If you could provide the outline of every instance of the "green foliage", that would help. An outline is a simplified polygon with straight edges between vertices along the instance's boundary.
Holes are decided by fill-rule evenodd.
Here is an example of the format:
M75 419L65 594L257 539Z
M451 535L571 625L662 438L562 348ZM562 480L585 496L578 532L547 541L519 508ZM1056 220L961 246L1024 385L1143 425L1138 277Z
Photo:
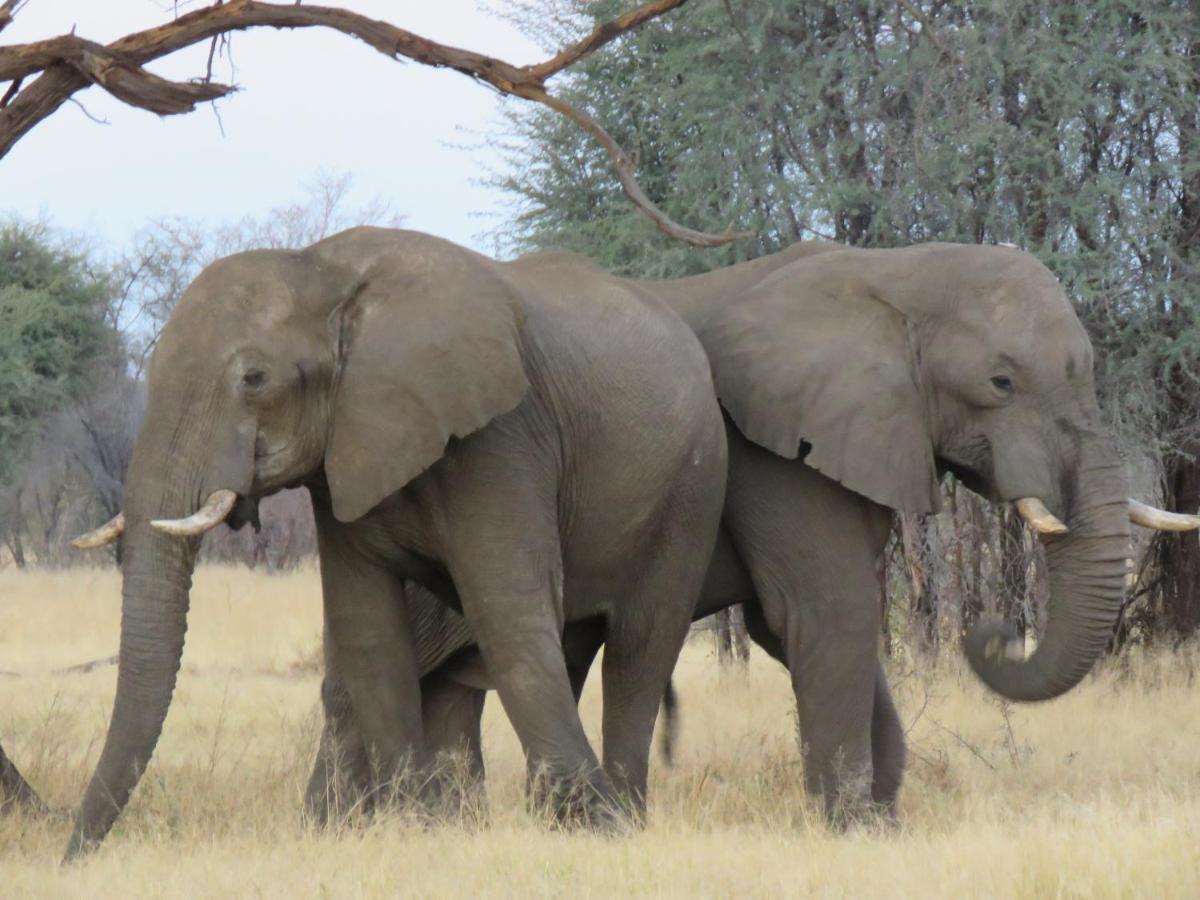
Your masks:
M1200 4L1181 0L1099 0L1087 4L1042 0L694 0L584 60L552 86L560 96L593 114L639 162L638 176L649 197L679 223L712 232L733 225L758 231L758 240L715 250L690 249L659 234L622 196L602 151L575 127L539 107L513 111L507 173L496 179L514 197L514 214L502 236L514 252L560 246L585 253L616 272L649 277L675 276L707 270L816 236L860 246L894 246L929 240L1014 243L1040 257L1063 281L1097 350L1097 386L1107 415L1134 463L1157 471L1166 507L1195 512L1200 496ZM1159 585L1151 591L1178 633L1200 633L1200 556L1195 541L1160 540ZM615 11L614 3L556 0L551 16L531 1L513 18L547 46L561 44Z
M680 223L711 231L733 224L757 230L758 240L716 250L692 250L659 234L624 200L601 150L575 127L540 107L514 111L508 172L497 180L513 195L516 209L504 235L513 251L559 246L585 253L615 271L644 276L672 276L707 270L816 236L871 247L935 240L1015 243L1038 255L1068 285L1104 361L1100 379L1112 395L1130 398L1130 407L1113 415L1161 418L1167 382L1186 380L1200 357L1200 329L1196 325L1200 231L1200 24L1194 5L1166 0L1055 4L1026 0L974 0L968 3L878 0L696 0L581 62L555 90L591 113L639 160L639 178L648 195ZM561 0L549 21L530 4L515 19L545 44L555 44L611 12L614 4Z
M108 347L108 335L103 323L103 309L111 290L106 278L88 273L84 259L52 244L42 229L16 224L0 225L0 483L6 480L12 473L22 447L45 415L83 390L89 364Z

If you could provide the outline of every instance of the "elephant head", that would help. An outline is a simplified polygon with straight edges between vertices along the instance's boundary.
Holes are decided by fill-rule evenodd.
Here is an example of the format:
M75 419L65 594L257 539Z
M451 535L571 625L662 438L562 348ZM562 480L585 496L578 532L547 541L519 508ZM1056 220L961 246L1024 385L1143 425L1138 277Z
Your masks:
M998 501L1013 501L1042 533L1048 557L1052 595L1046 631L1031 657L996 624L977 625L966 641L967 659L985 683L1000 694L1018 700L1045 700L1068 690L1087 673L1109 637L1122 601L1129 536L1126 482L1118 455L1102 424L1095 394L1092 347L1055 276L1030 255L1004 247L929 244L894 250L861 250L819 245L811 255L783 265L739 299L706 316L699 330L711 360L720 399L747 438L787 458L802 456L807 464L871 500L901 511L930 512L940 507L939 474L949 469L973 489Z
M183 649L191 575L202 533L227 518L234 527L256 520L256 499L286 487L308 485L328 494L335 517L344 522L359 518L440 458L450 437L467 435L518 404L529 387L518 348L519 316L506 287L482 257L424 235L357 228L303 251L256 251L225 258L206 269L187 290L163 331L149 370L148 408L130 463L122 516L80 541L92 546L123 533L123 599L118 683L110 727L96 772L88 785L67 858L89 849L108 832L151 757L169 706Z

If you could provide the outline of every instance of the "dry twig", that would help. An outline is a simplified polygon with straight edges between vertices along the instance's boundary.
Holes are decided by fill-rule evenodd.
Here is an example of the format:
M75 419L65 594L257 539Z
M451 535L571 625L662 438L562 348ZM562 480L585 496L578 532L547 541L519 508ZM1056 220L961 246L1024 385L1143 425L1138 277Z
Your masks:
M940 730L947 734L960 744L992 771L994 772L998 771L995 765L985 757L981 751L956 732L943 725L935 719L931 718L931 722Z
M243 0L231 0L186 13L165 24L125 36L105 46L71 34L31 43L0 47L0 81L18 82L38 73L36 80L22 89L9 89L9 103L0 110L0 159L39 122L54 113L72 94L95 83L127 104L163 115L187 113L198 103L212 101L236 91L236 87L203 80L183 83L166 80L145 70L145 64L188 46L234 32L263 26L278 29L326 27L356 38L392 59L408 58L424 65L454 69L505 94L539 103L565 116L597 138L610 157L627 196L664 233L699 246L718 246L753 234L728 230L720 235L705 234L676 224L650 201L635 180L633 160L591 116L546 92L546 80L633 28L683 5L686 0L654 0L595 28L591 34L540 64L520 67L483 54L434 42L391 24L336 7L289 5ZM0 29L11 19L17 0L6 0L0 8Z
M119 658L117 654L111 656L97 659L87 662L53 670L53 674L68 674L87 673L102 668L117 665Z

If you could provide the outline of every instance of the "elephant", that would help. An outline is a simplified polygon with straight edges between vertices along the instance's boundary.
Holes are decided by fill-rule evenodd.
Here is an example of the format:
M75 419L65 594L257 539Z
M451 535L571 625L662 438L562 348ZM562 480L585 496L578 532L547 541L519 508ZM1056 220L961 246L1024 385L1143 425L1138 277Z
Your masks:
M930 243L895 249L854 249L827 242L805 242L776 254L706 274L670 281L629 283L663 299L687 321L706 349L727 423L729 475L721 528L695 614L698 618L741 601L751 638L791 671L804 754L806 787L836 824L877 812L893 815L905 768L905 737L879 659L879 569L894 511L929 513L940 508L940 478L950 471L969 488L996 502L1012 502L1041 534L1048 557L1052 598L1046 630L1032 655L998 622L978 623L964 641L968 663L989 688L1012 701L1048 700L1070 689L1087 673L1111 634L1124 593L1129 521L1175 531L1196 528L1200 518L1166 513L1129 500L1118 454L1103 427L1095 393L1091 344L1058 281L1036 258L1012 247ZM446 747L466 746L477 777L482 776L478 718L490 679L467 624L418 588L405 593L411 620L425 622L425 729ZM371 789L357 777L362 749L350 717L329 716L312 783L320 788L331 778L330 747L347 759L339 794L353 798ZM564 649L577 696L604 635L584 622L567 630ZM309 810L322 799L320 790L309 790ZM326 677L326 696L339 693Z
M620 831L636 821L644 807L649 750L657 708L688 629L719 525L727 468L724 426L704 351L687 325L652 294L550 255L502 263L419 232L363 227L340 233L299 251L254 250L218 260L189 286L162 332L149 369L147 411L132 454L121 517L79 540L88 546L121 535L123 592L118 681L110 727L67 849L68 860L97 846L120 813L152 754L170 703L184 642L190 581L201 534L223 520L237 527L257 520L257 499L289 486L309 489L316 525L326 633L326 664L352 708L378 792L388 797L419 794L427 764L413 626L398 600L405 578L419 583L463 615L526 753L532 782L563 822ZM564 626L581 620L605 622L603 768L590 747L578 716L561 645Z

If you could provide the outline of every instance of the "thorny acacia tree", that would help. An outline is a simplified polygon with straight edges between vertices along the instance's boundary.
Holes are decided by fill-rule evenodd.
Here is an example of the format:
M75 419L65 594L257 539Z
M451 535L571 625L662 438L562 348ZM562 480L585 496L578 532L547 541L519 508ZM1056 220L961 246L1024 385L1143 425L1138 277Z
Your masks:
M1200 88L1200 4L1192 0L1104 0L1086 5L1017 0L694 0L687 19L654 22L573 68L560 96L597 118L639 159L641 184L668 214L712 228L734 219L755 229L758 239L703 253L663 240L634 216L606 181L602 156L562 121L537 109L514 110L509 171L497 178L515 200L504 235L514 249L564 247L589 254L609 268L645 277L699 272L817 236L863 246L891 246L926 240L1015 243L1040 257L1063 280L1098 350L1101 399L1136 464L1150 443L1150 474L1135 472L1144 493L1157 479L1168 509L1195 512L1200 501ZM1200 633L1200 548L1194 535L1162 535L1147 560L1135 608L1180 637ZM962 553L968 572L990 571L1021 585L1037 585L1036 566L1010 541L1002 551L1000 523L974 528L975 509L960 501L957 529L990 536L981 562L969 546ZM543 3L525 2L514 17L529 35L549 46L612 10L612 2L557 0L549 17ZM897 580L919 594L928 588L920 564ZM910 537L913 549L941 538L921 520ZM966 617L974 615L978 598L956 588ZM960 578L947 574L938 590L942 599ZM935 544L935 557L952 558L951 545ZM914 594L913 603L924 612L933 606Z
M521 67L479 53L434 42L396 26L336 7L265 3L254 0L221 0L180 16L163 25L133 33L104 46L72 33L25 44L0 46L0 85L9 84L0 97L0 159L17 141L79 91L94 83L125 103L163 116L191 112L197 104L229 96L236 88L212 81L211 65L202 80L175 83L147 71L146 64L184 48L207 41L215 42L233 32L262 27L281 29L324 27L350 35L392 59L406 58L425 65L454 69L505 94L531 101L557 113L593 137L607 155L629 200L663 233L697 246L718 246L750 235L726 229L722 234L707 234L677 225L647 198L634 176L635 162L593 117L548 91L547 81L624 34L683 5L687 0L655 0L597 23L585 39L565 42L566 46L542 63ZM0 5L0 33L23 4L23 0L1 0Z

